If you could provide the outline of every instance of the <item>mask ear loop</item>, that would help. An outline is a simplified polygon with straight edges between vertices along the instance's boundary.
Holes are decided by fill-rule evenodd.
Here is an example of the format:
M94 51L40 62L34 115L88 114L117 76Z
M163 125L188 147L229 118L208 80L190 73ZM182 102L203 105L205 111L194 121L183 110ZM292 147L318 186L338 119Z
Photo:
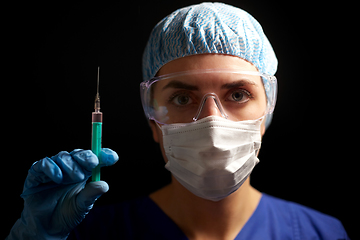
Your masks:
M158 128L162 131L162 129L160 125L157 121L154 120L154 121Z
M213 99L223 118L224 117L226 120L228 117L228 116L225 112L218 97L215 93L206 93L202 99L197 112L194 118L193 117L193 121L197 121L199 118L204 106L206 101L209 97Z

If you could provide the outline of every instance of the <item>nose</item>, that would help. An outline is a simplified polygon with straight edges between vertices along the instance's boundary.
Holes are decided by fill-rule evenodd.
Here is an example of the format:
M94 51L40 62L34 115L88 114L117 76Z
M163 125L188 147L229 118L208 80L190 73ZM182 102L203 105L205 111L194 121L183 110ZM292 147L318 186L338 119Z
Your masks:
M196 115L193 119L195 121L210 116L218 116L222 117L227 118L227 116L223 108L219 99L215 93L207 93L203 98L200 104Z

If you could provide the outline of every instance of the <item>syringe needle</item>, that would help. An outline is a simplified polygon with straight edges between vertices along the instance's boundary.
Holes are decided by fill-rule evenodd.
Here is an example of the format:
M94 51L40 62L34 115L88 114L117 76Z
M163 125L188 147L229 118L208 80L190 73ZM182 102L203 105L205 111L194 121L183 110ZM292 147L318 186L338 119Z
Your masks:
M100 66L98 66L97 80L97 95L99 95L99 76Z
M100 103L99 88L99 75L100 67L98 66L97 82L97 93L95 99L95 104L94 109L95 107L95 112L100 112Z

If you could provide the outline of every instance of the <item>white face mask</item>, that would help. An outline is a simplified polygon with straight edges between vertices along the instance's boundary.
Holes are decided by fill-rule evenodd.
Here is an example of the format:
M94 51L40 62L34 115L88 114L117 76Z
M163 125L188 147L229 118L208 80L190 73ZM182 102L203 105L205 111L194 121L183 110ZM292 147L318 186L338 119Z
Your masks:
M258 162L257 153L260 149L261 141L260 127L263 119L251 120L235 122L216 116L209 116L193 123L185 124L172 124L159 126L163 134L163 142L164 148L168 161L165 166L184 187L197 196L206 199L214 201L218 201L228 196L235 191L242 185Z

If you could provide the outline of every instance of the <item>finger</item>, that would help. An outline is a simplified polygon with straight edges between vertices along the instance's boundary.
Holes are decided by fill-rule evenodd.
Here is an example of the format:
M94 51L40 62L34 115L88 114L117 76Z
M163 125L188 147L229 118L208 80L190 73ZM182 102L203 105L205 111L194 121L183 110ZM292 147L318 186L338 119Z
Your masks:
M62 172L58 165L51 159L47 157L37 162L30 168L29 172L29 176L30 174L35 177L34 180L39 183L38 184L42 183L46 183L52 180L56 183L61 183L61 182L63 178Z
M62 182L63 178L62 171L52 159L46 157L43 159L34 163L30 169L24 184L24 190L21 196L24 197L31 194L43 191L44 190L52 188Z
M69 155L73 155L78 152L83 151L83 149L75 149L69 153L71 154Z
M100 153L99 157L101 161L100 160L100 165L101 167L106 166L110 166L116 163L119 159L118 154L114 151L108 148L102 148L101 152Z
M77 161L75 161L69 153L65 151L63 151L58 154L52 157L52 160L58 165L61 170L63 175L62 184L68 184L80 182L87 179L89 176L80 165Z
M92 182L88 183L85 187L78 195L76 199L76 202L78 206L80 211L86 212L90 210L95 201L103 194L107 192L109 189L109 187L107 183L103 181L99 181L95 182Z
M96 167L99 163L99 161L95 154L90 150L82 150L79 149L72 151L70 154L77 163L84 169L90 173L91 173L92 169Z

